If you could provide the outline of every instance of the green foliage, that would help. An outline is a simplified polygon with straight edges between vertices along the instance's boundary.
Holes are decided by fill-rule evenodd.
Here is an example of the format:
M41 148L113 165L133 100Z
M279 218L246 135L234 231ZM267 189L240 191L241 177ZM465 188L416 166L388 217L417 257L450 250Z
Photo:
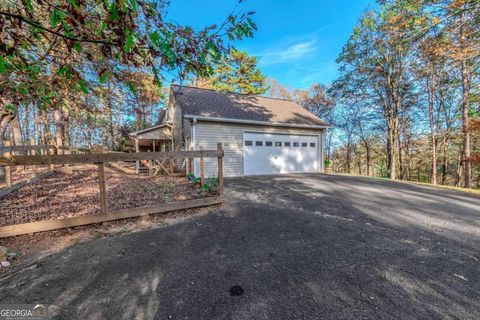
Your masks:
M10 104L6 104L5 107L6 110L13 112L15 112L16 109L14 105Z
M200 177L195 177L194 173L190 173L192 172L188 173L186 177L191 181L196 184L196 183L200 183L201 181Z
M2 73L6 74L8 72L7 67L7 65L2 55L0 55L0 73Z
M212 178L210 178L206 179L204 184L201 188L202 191L208 193L217 192L219 183L218 178L214 177Z
M0 5L0 20L2 24L0 31L0 96L15 105L34 103L41 107L56 106L69 99L69 105L77 105L79 101L85 101L88 95L95 94L99 91L92 87L92 83L105 84L108 79L126 81L131 92L135 92L132 83L127 79L119 79L123 70L141 71L155 77L155 84L161 85L165 72L174 70L183 78L193 74L203 77L210 74L214 64L229 52L229 40L238 40L244 37L251 37L256 27L251 18L253 13L236 10L218 27L214 25L195 30L190 27L180 25L166 19L169 1L139 2L135 0L69 0L52 3L41 0L22 0ZM29 95L18 92L18 85L28 88ZM0 109L6 107L0 104Z
M137 90L134 84L130 81L128 81L127 83L126 81L126 85L129 90L134 94L136 94Z
M110 76L110 72L107 70L102 71L99 75L99 82L102 84L106 82L109 78Z
M53 28L57 27L58 23L66 18L67 15L63 12L60 10L55 8L52 13L50 19L50 23L52 28Z
M257 66L257 62L255 57L251 57L245 52L234 49L230 52L229 56L219 61L212 70L211 75L205 79L206 83L204 86L223 91L234 92L245 94L254 94L258 95L263 94L268 90L268 88L265 82L266 76L261 73ZM221 56L220 52L211 44L207 44L211 53L214 58L217 58Z

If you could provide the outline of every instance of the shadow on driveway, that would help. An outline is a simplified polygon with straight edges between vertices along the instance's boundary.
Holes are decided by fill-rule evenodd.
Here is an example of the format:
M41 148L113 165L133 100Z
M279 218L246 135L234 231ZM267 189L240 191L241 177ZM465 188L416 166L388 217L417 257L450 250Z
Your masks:
M324 175L289 175L283 176L227 179L227 205L216 213L169 226L81 243L49 257L39 265L0 278L0 302L5 303L50 303L57 319L149 319L451 319L480 319L480 248L480 198L457 192L359 177ZM237 284L245 290L241 296L231 296L229 289Z

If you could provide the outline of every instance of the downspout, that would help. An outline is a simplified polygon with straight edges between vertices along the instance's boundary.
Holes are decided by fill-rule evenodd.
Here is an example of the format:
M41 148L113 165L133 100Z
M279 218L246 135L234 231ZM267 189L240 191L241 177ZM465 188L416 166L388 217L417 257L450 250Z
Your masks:
M327 127L323 132L322 130L320 142L321 143L320 148L320 152L321 156L320 159L321 173L325 173L325 133L328 129Z
M139 149L138 136L135 139L135 147L137 154L139 151ZM139 171L139 169L140 165L139 167L140 164L138 160L136 162L136 172L138 175Z
M197 119L195 116L192 121L192 125L191 142L191 150L195 150L196 140L196 135L195 124L197 123ZM194 157L193 160L193 173L196 177L197 176L196 171L196 161Z

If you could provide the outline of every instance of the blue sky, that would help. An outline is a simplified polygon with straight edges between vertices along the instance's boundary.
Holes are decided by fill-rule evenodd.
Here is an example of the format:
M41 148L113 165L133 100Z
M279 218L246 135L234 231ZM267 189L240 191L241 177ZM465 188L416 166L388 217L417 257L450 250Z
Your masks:
M269 77L276 79L284 85L294 88L306 88L315 82L327 84L336 78L337 72L335 61L362 13L372 6L373 0L300 0L296 1L278 0L248 0L241 4L241 8L256 11L254 19L258 26L258 30L253 39L247 39L233 44L238 48L246 51L251 55L257 56L261 71ZM200 1L184 0L172 0L169 12L169 17L181 24L186 24L197 28L209 24L220 24L236 5L236 0L204 0Z

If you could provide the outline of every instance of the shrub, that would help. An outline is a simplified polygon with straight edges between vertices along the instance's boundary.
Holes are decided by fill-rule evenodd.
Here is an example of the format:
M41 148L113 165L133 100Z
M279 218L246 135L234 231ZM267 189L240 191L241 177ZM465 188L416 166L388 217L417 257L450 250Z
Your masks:
M216 192L218 191L218 185L219 183L218 178L214 177L215 178L210 178L206 179L204 184L201 188L202 191L207 193Z

